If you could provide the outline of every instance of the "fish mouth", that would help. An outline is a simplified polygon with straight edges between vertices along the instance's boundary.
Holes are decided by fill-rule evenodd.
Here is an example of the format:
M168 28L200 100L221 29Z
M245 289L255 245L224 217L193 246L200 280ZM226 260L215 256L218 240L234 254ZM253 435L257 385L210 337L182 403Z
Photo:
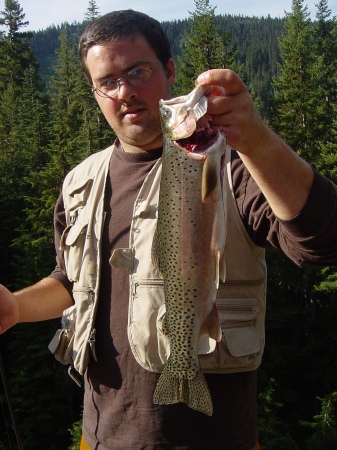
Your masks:
M190 153L202 154L206 152L212 145L216 140L220 131L209 128L199 128L190 136L186 138L180 139L174 141L187 152Z

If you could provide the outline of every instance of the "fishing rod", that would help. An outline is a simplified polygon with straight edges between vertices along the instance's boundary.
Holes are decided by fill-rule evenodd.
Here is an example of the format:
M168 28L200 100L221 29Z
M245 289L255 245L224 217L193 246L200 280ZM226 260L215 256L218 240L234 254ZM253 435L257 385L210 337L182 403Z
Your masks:
M0 354L0 371L7 401L14 429L19 450L24 450L24 449L20 435L17 422L15 417L14 410L6 378L5 371L1 355L1 351Z

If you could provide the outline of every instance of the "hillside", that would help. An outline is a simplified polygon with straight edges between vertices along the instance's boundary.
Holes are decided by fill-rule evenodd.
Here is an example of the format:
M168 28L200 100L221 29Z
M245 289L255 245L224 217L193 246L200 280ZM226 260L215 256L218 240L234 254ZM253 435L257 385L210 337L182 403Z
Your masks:
M261 99L264 106L271 94L271 81L273 76L277 74L278 63L280 59L278 41L284 27L284 19L276 19L269 17L264 18L224 15L217 15L216 24L224 33L232 31L232 44L238 47L238 67L242 66L242 74L245 81ZM53 65L56 58L55 52L59 45L59 33L65 26L76 44L85 26L85 23L77 23L69 24L65 23L58 27L53 26L41 31L35 32L31 40L31 46L40 64L41 75L44 79L53 73ZM162 23L171 43L174 59L180 54L180 45L182 35L189 25L189 20L181 20Z

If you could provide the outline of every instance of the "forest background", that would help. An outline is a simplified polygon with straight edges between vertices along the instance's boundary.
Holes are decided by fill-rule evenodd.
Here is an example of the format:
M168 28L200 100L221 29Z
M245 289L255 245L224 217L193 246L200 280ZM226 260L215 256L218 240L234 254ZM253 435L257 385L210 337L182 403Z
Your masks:
M0 13L0 122L1 235L0 282L13 290L25 287L48 275L55 266L53 239L53 209L65 176L72 167L89 155L110 145L115 137L96 105L90 88L81 73L77 56L77 43L86 24L100 15L94 0L90 1L82 22L51 27L38 32L26 32L25 14L17 0L5 0L5 10ZM187 92L193 85L196 75L207 68L229 67L239 72L249 88L262 116L296 151L335 183L337 179L337 24L329 9L327 0L319 0L315 21L310 20L304 0L293 0L291 12L281 19L218 15L207 0L195 0L195 9L188 19L162 23L170 39L179 74L175 93ZM259 393L260 441L264 450L291 449L328 450L337 449L337 272L335 267L320 269L300 269L275 250L268 248L269 267L265 357L259 372ZM57 320L33 324L21 324L0 337L0 350L10 395L5 395L4 383L0 384L0 449L53 450L76 449L80 430L82 391L68 376L66 367L57 362L46 347L60 324ZM9 405L14 408L18 430L14 427Z

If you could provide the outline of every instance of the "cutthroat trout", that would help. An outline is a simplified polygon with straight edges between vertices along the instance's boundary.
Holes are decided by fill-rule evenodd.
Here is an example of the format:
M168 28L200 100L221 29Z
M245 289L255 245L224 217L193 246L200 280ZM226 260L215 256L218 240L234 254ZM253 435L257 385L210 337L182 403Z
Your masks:
M204 88L199 86L188 95L160 102L160 110L164 142L158 212L158 222L152 245L152 260L163 278L165 298L166 314L163 323L163 332L170 338L170 354L158 381L154 394L154 404L169 404L183 402L194 409L212 416L213 404L207 383L200 369L198 354L198 344L200 339L206 335L220 342L221 332L215 301L219 278L225 279L223 257L225 239L225 221L220 174L221 170L221 160L226 148L225 138L220 131L211 130L206 119L207 99L204 95ZM200 128L201 117L206 126Z

